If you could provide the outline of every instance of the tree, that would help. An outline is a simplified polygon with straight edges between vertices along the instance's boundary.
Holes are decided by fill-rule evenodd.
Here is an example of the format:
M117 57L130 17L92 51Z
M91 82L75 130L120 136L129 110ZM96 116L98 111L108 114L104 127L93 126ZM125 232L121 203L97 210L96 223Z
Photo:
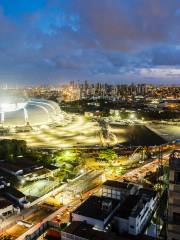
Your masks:
M99 159L108 161L112 161L117 158L117 154L112 149L108 149L106 150L101 150L99 154Z
M5 139L1 141L0 142L0 159L13 160L18 156L23 155L27 151L26 142L22 140L11 140Z
M65 151L58 152L54 158L55 162L59 162L57 163L64 162L69 162L67 163L71 162L72 163L78 161L80 158L80 153L76 150L63 150Z

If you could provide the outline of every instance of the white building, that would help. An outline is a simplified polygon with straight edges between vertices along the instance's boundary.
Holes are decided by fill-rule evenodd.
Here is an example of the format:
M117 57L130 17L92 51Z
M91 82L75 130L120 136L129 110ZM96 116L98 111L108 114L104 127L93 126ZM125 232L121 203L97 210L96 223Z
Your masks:
M156 207L157 203L157 197L156 192L153 191L148 189L142 189L144 188L140 189L137 195L129 195L127 198L118 210L115 217L116 223L118 227L119 234L126 233L128 233L132 235L136 235L140 234L147 224L152 216L152 214Z
M72 213L72 221L78 221L82 222L84 221L88 224L92 225L95 228L103 231L111 220L117 210L120 206L120 201L115 199L112 199L105 197L92 196L89 198L83 203L73 212Z
M61 239L64 240L103 240L125 240L125 238L118 236L115 235L115 234L107 232L98 231L92 228L94 227L84 222L72 222L67 228L61 231Z
M131 183L125 182L121 182L117 181L107 180L102 186L102 196L111 198L115 199L124 200L128 195L132 195L136 193L138 189L139 188L135 185Z

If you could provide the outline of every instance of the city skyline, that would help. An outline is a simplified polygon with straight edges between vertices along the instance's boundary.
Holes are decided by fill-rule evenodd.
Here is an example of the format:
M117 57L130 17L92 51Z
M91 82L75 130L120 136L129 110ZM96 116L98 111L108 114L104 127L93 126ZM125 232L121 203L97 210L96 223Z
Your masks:
M1 83L25 85L53 84L66 83L70 81L78 81L82 82L86 80L93 82L98 82L114 84L147 83L157 84L178 84L180 77L180 49L179 40L180 32L178 25L180 14L180 2L175 0L158 1L152 0L145 1L139 0L123 1L93 0L89 1L75 0L58 1L54 0L24 1L15 0L13 3L9 0L0 0L0 21L1 25L0 36L0 67Z
M180 0L0 0L0 222L0 240L33 240L37 239L72 240L127 240L131 239L146 240L180 240L180 88Z

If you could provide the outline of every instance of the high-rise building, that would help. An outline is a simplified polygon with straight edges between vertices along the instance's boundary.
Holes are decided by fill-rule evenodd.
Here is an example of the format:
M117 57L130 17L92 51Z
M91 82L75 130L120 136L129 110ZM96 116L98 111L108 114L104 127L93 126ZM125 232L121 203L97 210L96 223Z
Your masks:
M170 171L169 180L168 202L168 223L167 232L168 240L179 240L180 238L180 150L176 150L171 154L169 162Z

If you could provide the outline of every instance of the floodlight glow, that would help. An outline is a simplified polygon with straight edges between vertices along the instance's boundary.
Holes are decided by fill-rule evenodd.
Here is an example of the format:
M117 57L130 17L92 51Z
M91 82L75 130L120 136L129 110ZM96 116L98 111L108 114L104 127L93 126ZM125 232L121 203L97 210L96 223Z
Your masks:
M132 113L130 116L131 119L135 119L135 114Z
M84 174L85 172L84 168L83 170L82 168L80 171L81 174Z
M0 88L0 124L4 127L13 127L36 126L43 127L43 125L47 128L49 124L54 123L61 121L63 121L64 117L64 116L59 107L58 104L52 101L41 99L27 99L26 94L20 91L16 90L1 90Z
M20 110L24 108L25 108L25 107L27 103L28 102L24 102L20 103L0 103L0 113L12 112Z
M25 180L23 178L21 181L22 186L24 183L25 185Z

